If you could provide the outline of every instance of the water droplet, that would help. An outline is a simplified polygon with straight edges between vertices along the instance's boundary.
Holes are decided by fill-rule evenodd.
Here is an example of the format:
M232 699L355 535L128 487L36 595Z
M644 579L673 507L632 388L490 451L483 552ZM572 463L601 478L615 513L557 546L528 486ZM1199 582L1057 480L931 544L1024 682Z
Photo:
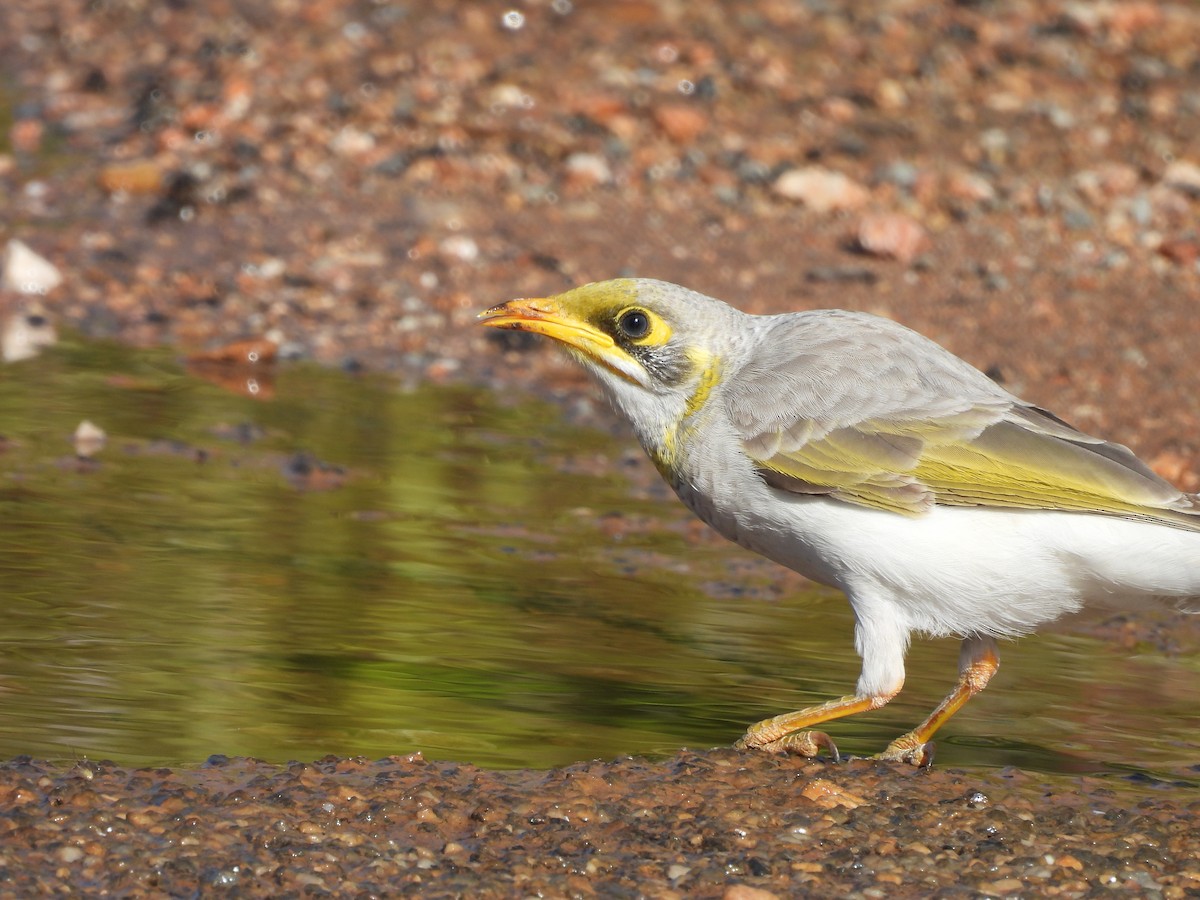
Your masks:
M677 83L677 91L684 95L692 95L695 91L695 85L691 80L683 79Z
M572 0L553 0L551 7L554 12L564 16L570 14L574 8Z
M507 29L515 31L524 27L526 19L525 15L519 11L515 10L509 10L502 15L501 20L503 26Z

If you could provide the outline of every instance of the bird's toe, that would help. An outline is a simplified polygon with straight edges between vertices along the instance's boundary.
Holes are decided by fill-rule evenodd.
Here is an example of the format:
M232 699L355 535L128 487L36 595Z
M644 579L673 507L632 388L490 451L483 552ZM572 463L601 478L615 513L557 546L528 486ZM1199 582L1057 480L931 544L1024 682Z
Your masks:
M878 760L902 762L920 768L929 768L933 762L936 746L933 741L922 741L906 740L910 735L906 735L890 743L885 750L873 757Z
M734 745L738 749L756 749L770 752L791 754L811 758L819 756L823 750L835 762L840 761L840 755L834 742L826 733L818 731L800 731L787 734L777 739L764 743L754 742L751 733L747 734Z

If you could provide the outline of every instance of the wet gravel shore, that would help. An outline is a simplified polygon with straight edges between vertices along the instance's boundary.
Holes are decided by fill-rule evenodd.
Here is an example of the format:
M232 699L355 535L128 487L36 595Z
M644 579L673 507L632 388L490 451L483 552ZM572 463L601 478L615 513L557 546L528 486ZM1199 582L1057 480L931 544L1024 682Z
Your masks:
M207 352L246 337L286 358L393 371L408 380L462 379L565 397L584 395L581 377L548 350L474 328L474 312L495 302L625 273L678 280L756 312L835 305L886 314L917 328L1080 427L1130 444L1182 488L1200 488L1200 393L1195 366L1200 278L1200 10L1191 4L658 2L400 3L172 3L29 0L0 7L0 240L20 239L58 267L63 282L41 296L0 288L0 326L41 321L88 336ZM921 772L864 762L830 765L719 750L652 762L585 763L552 772L493 772L417 758L278 766L219 759L197 769L134 771L89 762L67 769L19 759L0 767L0 893L116 895L609 896L1098 896L1200 896L1200 793L1186 772L1178 784L1045 779L1017 772Z
M410 756L372 762L334 758L283 767L217 756L198 770L126 770L108 763L83 763L64 769L19 759L0 767L0 889L9 895L323 896L715 897L750 900L792 896L893 897L1023 896L1082 897L1105 895L1184 897L1200 895L1200 794L1168 784L1142 785L1143 798L1132 804L1109 784L1083 779L1049 781L1015 771L972 772L903 769L867 761L831 763L716 750L682 753L659 763L636 759L583 763L556 770L497 772Z

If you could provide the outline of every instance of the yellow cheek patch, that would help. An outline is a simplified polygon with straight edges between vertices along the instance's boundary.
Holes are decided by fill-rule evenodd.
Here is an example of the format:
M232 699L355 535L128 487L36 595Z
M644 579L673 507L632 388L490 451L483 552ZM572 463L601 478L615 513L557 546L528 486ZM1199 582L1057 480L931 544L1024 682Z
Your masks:
M688 399L685 411L685 420L695 416L705 406L713 390L720 381L720 360L710 354L698 349L689 349L688 358L701 374L695 389Z

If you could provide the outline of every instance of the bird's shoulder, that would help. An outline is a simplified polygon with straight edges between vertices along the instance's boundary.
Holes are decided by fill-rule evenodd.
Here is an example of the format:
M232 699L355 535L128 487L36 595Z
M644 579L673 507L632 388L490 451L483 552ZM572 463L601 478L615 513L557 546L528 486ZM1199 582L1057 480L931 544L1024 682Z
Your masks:
M828 309L757 318L753 323L752 336L735 369L725 381L725 400L734 422L744 433L782 427L797 419L813 420L822 431L865 420L892 417L930 419L958 415L976 408L994 418L1020 401L993 380L934 341L894 321L867 313Z

